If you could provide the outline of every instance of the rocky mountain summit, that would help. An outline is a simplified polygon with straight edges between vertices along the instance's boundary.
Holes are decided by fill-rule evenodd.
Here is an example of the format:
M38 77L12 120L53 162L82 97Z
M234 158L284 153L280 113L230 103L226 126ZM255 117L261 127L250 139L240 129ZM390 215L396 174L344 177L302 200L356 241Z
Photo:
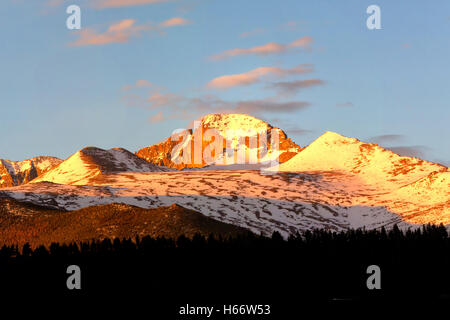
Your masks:
M0 188L11 187L16 186L27 183L39 176L54 168L63 161L59 159L54 157L43 156L38 157L34 157L34 158L22 161L12 161L8 160L0 159Z
M248 161L249 154L259 154L253 163L261 163L276 159L283 164L303 149L288 138L284 131L250 115L240 114L209 114L194 123L194 128L177 132L163 142L139 150L135 154L151 163L161 166L178 169L203 167L209 164L217 165L217 163L207 163L202 156L199 162L195 149L198 145L198 153L201 157L207 150L211 143L216 142L216 138L212 139L207 133L209 129L213 129L223 141L220 157L215 155L215 150L210 151L216 159L224 160L221 165L237 164L239 154L246 155ZM276 132L278 146L276 151L271 142ZM227 149L235 151L233 155L228 154L227 159L221 159L226 156ZM177 145L182 146L183 150L176 149ZM186 159L186 149L190 153ZM242 163L246 159L240 159Z

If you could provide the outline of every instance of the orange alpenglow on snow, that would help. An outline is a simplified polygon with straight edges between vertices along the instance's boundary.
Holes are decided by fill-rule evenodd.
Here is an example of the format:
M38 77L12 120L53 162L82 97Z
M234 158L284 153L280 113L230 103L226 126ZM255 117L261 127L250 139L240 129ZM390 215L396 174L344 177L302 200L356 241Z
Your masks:
M248 168L247 164L269 163L273 161L284 162L294 156L301 150L280 128L274 127L266 122L246 114L209 114L196 121L193 129L188 129L173 135L165 141L155 145L141 149L135 154L152 163L178 169L203 167L207 165L221 166L226 165L235 165L243 169ZM214 133L217 137L212 138L208 133Z
M185 166L180 170L171 169L161 164L177 167L171 154L178 142L168 140L161 144L143 149L133 154L124 149L104 150L90 147L81 150L68 159L27 184L0 190L0 196L58 209L73 210L100 204L123 203L144 208L154 208L176 204L221 221L246 228L255 232L269 235L276 230L286 236L293 232L318 228L338 231L359 228L373 229L383 227L390 228L396 224L401 228L416 228L426 223L450 225L450 173L447 167L417 158L400 156L375 144L366 143L354 138L345 137L333 132L326 132L305 148L301 148L287 138L280 140L280 150L269 150L267 157L289 155L278 166L255 170L250 167L240 167L238 171L229 169L226 165L214 165L191 168ZM255 131L269 132L282 130L254 117L238 114L212 114L201 118L199 128L205 129L214 128L222 135L229 130ZM192 141L196 133L196 129L187 131L188 143ZM249 145L244 143L235 147L248 151Z

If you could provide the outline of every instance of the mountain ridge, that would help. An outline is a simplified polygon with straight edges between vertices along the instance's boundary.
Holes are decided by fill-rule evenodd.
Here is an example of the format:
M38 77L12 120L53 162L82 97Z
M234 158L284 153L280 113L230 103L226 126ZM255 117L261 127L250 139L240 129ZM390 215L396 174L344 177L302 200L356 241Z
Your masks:
M115 148L107 150L95 147L85 147L74 154L54 168L30 182L35 183L44 181L63 184L79 184L77 185L88 184L92 180L99 179L108 174L123 172L157 172L168 171L169 169L151 164L138 157L126 149L120 148Z
M84 148L56 167L25 185L10 187L0 190L0 197L6 197L54 209L71 211L93 206L120 203L131 205L146 209L170 205L174 203L222 222L229 223L268 236L275 230L286 236L292 233L319 228L338 231L353 228L390 228L397 223L402 228L414 228L427 223L450 225L450 183L448 167L413 157L403 157L387 149L333 132L327 131L306 147L294 147L288 140L284 153L295 151L289 158L278 166L264 170L246 167L235 170L223 165L201 166L197 169L175 170L153 164L124 149L118 148L107 150L92 147ZM202 127L215 126L225 130L227 126L236 129L249 119L248 129L256 128L265 131L270 126L262 120L240 115L229 116L208 115ZM250 149L248 144L244 143L239 146L245 151ZM192 139L196 129L187 133Z
M245 114L236 114L209 114L200 118L197 123L197 127L181 131L187 134L187 138L181 142L178 135L175 134L160 143L140 149L135 154L149 162L156 164L178 169L204 167L211 164L207 163L203 160L199 163L195 163L194 156L195 143L200 143L202 155L211 142L205 138L203 133L210 129L216 129L223 140L223 148L233 148L237 154L240 151L247 154L251 153L255 146L250 146L250 142L248 136L253 137L257 134L267 136L267 145L259 137L255 137L257 144L256 148L260 151L264 144L267 149L266 153L261 152L262 156L257 158L257 163L264 162L277 159L281 162L285 162L303 149L293 142L286 134L283 130L255 117ZM174 149L180 143L190 144L190 157L188 161L183 161L179 160ZM279 150L275 152L270 144L270 139L275 131L279 137ZM227 165L231 165L236 164L237 158L233 159L228 159ZM201 142L195 142L196 133L201 135ZM230 138L237 140L243 138L244 141L234 141L230 143ZM232 131L232 138L226 135ZM201 129L201 133L197 132Z
M405 185L412 183L422 178L435 171L439 172L447 170L445 166L428 161L413 157L403 157L388 149L382 147L376 144L367 143L357 139L346 137L334 132L327 131L307 146L299 153L288 161L272 168L267 169L272 171L291 172L337 170L359 175L366 181L373 184L384 182L385 186L393 183L398 188L398 184Z
M34 158L21 161L13 161L4 159L0 159L0 188L17 186L29 182L60 164L62 160L55 157L45 156L32 157Z

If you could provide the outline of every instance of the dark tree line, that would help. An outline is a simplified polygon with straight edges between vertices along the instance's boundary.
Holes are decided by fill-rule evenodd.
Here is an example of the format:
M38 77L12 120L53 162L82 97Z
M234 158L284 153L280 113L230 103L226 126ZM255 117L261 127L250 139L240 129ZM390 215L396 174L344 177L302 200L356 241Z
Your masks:
M450 248L450 238L444 226L427 225L414 230L401 231L397 226L387 232L384 227L379 230L367 230L361 229L338 232L323 230L308 231L292 235L285 239L278 232L274 232L272 237L259 236L252 233L225 238L211 234L208 238L196 233L192 238L180 236L177 240L163 237L153 238L148 236L124 239L106 239L67 244L53 243L48 247L42 246L32 249L28 243L19 248L17 245L9 246L4 245L0 250L0 259L2 263L14 260L21 260L25 261L37 258L84 257L125 256L144 256L160 250L210 249L233 250L267 250L278 249L285 250L317 250L333 252L346 251L354 251L375 250L367 253L371 255L377 252L406 254L411 251L431 250L440 249L443 253Z
M2 285L21 290L26 287L28 292L49 292L65 295L91 296L101 293L106 295L119 292L136 293L141 289L151 288L151 292L159 297L170 295L170 304L186 303L186 297L226 302L232 297L238 299L261 301L282 299L283 303L293 305L300 300L321 301L328 304L337 299L347 299L351 301L391 301L421 299L440 300L450 296L450 238L444 226L427 225L419 229L402 232L396 226L391 230L352 230L344 232L317 230L291 236L285 241L278 232L269 237L258 236L250 233L229 238L195 235L192 239L182 236L177 239L143 237L132 239L109 239L67 244L53 244L48 247L12 246L3 246L0 251L0 281ZM66 289L66 267L73 264L79 265L83 273L82 290L73 292ZM381 290L367 290L367 267L371 265L378 265L381 270ZM294 289L295 295L287 294Z

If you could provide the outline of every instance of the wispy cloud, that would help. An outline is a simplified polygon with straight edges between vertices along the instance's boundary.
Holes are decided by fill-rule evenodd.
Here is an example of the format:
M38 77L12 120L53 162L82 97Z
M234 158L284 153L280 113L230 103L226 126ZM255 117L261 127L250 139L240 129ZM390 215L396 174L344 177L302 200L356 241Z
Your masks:
M250 85L259 82L262 78L270 75L280 77L296 74L301 74L311 72L313 71L313 65L300 65L293 68L285 69L277 67L262 67L249 71L245 73L228 75L218 77L210 81L206 86L210 88L221 89L227 89L232 87L246 85Z
M395 153L399 154L401 156L411 157L424 158L426 153L429 149L428 147L424 146L399 146L395 147L389 147L389 149Z
M278 82L268 85L268 87L277 90L281 94L290 94L288 95L294 94L305 88L309 88L310 87L323 85L325 83L323 80L319 79L310 79L306 80L289 81L285 82Z
M127 94L124 98L128 106L135 106L140 102L140 106L158 112L150 120L152 122L175 119L194 119L201 115L208 113L246 113L258 116L269 113L279 115L285 113L291 114L294 112L300 111L310 106L310 103L305 101L281 101L276 97L272 97L256 100L248 100L230 101L224 100L215 95L205 95L193 98L184 96L169 92L162 88L152 85L147 92L147 97L139 100L135 94ZM159 112L164 112L168 117L162 117ZM130 87L137 88L135 85L125 87Z
M161 27L171 27L184 25L191 24L191 22L190 21L180 17L175 17L165 21L160 24Z
M312 130L303 129L299 128L287 128L286 131L289 135L298 136L309 134L313 132Z
M137 37L141 35L143 31L147 31L152 29L152 27L148 25L136 25L136 21L132 19L126 19L110 25L107 30L103 33L99 33L95 30L91 28L86 28L76 32L80 36L79 39L69 44L71 46L79 46L100 45L104 45L114 43L123 43L128 42L131 37Z
M166 93L161 90L162 89L158 89L155 91L150 93L150 95L147 99L147 101L152 109L156 109L160 107L168 106L173 105L178 105L179 103L183 103L183 98L178 96L178 95L171 93Z
M81 2L79 5L90 7L96 9L122 8L123 7L139 6L153 4L163 3L170 2L175 2L179 0L80 0L77 2ZM57 7L62 5L65 3L69 3L69 0L48 0L44 3L46 7Z
M287 31L294 31L299 29L300 25L304 25L307 23L304 21L289 21L282 25L282 30Z
M161 111L156 114L150 117L149 120L152 123L157 123L162 122L164 121L164 117L162 112Z
M94 0L93 3L94 7L99 8L97 9L114 8L118 8L122 7L135 6L151 4L170 2L174 0Z
M51 7L56 7L61 5L66 1L64 0L50 0L46 1L45 5Z
M394 142L398 142L404 139L405 137L404 135L398 134L387 134L385 135L381 135L372 137L367 140L368 142L383 145L388 145Z
M54 14L55 13L59 11L61 6L66 4L68 7L69 3L68 0L44 0L40 9L40 13L44 15Z
M127 85L125 85L122 89L126 91L136 88L148 88L153 87L153 84L150 82L146 80L137 80L135 84Z
M233 112L254 114L257 115L261 113L276 113L274 114L295 112L304 109L310 105L310 103L303 101L294 101L284 102L272 101L265 99L260 100L244 101L239 101L236 105L232 110Z
M93 28L85 28L79 31L74 31L75 34L79 35L79 37L76 41L69 43L69 46L88 46L95 45L100 46L115 43L124 43L129 42L130 38L139 37L146 32L163 32L163 29L188 24L192 22L182 18L177 17L175 18L171 18L156 25L150 22L145 24L139 25L136 24L136 20L132 19L125 19L118 22L114 23L107 28L107 30L102 33Z
M372 137L366 140L369 142L377 144L394 152L401 156L423 158L426 156L430 149L429 147L420 145L407 146L403 145L398 145L396 146L394 145L405 140L406 136L399 134L386 134Z
M274 42L268 43L264 45L250 48L238 48L225 51L219 54L215 55L210 58L212 60L220 60L232 57L243 55L262 55L277 54L285 52L294 49L298 48L309 49L313 41L313 37L305 36L294 41L288 44L282 44Z

